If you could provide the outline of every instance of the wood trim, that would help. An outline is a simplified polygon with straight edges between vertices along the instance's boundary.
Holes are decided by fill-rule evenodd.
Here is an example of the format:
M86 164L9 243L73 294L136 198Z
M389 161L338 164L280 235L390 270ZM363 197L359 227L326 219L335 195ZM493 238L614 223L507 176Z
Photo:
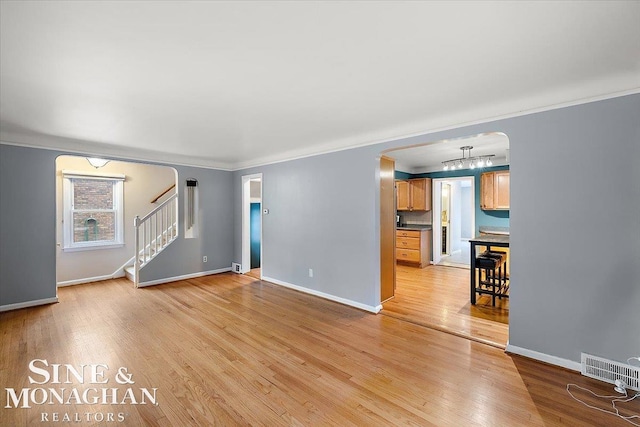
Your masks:
M172 185L161 193L156 197L153 199L152 199L150 203L155 203L163 196L176 187L176 184L174 184Z
M381 271L380 280L380 301L386 300L394 296L395 284L396 236L396 213L395 166L395 160L385 156L381 156L380 163L380 267Z

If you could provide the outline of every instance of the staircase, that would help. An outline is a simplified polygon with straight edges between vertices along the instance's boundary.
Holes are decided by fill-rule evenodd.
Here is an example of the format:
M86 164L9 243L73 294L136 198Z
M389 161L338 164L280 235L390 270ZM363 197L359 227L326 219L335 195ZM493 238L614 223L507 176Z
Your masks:
M139 287L139 274L140 270L150 263L155 257L178 237L177 215L178 207L178 195L174 194L148 214L141 218L136 216L134 220L135 234L135 250L133 260L133 265L125 267L125 276L134 282L135 287Z

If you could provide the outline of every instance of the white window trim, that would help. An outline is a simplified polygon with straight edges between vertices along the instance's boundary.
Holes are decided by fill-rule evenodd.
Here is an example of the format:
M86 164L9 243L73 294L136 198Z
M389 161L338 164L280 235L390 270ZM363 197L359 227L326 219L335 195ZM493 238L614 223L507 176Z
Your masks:
M63 251L70 252L90 250L118 248L124 246L124 202L123 183L125 179L125 175L119 174L112 174L81 172L62 170L63 180ZM73 190L72 179L85 179L114 181L114 211L116 212L115 233L115 241L73 242L73 221L72 216Z

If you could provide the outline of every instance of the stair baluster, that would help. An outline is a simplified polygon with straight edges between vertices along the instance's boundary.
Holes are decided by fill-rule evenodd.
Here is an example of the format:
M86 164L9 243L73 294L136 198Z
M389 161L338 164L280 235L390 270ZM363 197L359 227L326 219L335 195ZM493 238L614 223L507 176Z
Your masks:
M178 203L178 196L175 194L142 218L136 216L134 220L135 234L134 279L135 288L139 286L139 272L145 266L154 258L166 247L178 237L177 215Z

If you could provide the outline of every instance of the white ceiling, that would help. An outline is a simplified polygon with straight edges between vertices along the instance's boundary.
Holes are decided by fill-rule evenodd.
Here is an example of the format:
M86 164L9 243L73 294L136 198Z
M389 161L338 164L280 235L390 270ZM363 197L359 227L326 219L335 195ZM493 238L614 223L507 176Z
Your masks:
M494 166L509 164L509 139L504 133L489 133L467 137L433 142L424 145L388 151L383 154L395 159L395 169L413 174L429 172L441 171L443 166L442 162L449 160L480 156L493 155L492 161ZM464 146L472 146L472 150L463 152L460 148Z
M581 1L565 2L156 2L14 2L0 2L0 138L4 142L69 149L97 155L125 157L233 169L391 139L503 115L624 93L636 93L640 86L640 2Z

